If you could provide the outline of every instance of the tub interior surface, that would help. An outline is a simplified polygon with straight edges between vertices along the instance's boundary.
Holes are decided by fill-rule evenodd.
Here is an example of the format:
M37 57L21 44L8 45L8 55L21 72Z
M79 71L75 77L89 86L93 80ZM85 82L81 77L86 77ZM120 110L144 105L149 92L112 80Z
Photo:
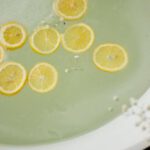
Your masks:
M55 90L46 94L39 94L34 92L27 86L17 95L9 97L0 95L0 143L3 144L24 145L35 144L40 144L56 142L81 135L99 127L109 122L119 115L121 114L121 108L123 104L128 104L131 97L139 98L146 90L150 85L150 28L150 0L142 0L89 0L87 15L80 20L71 22L66 22L66 25L55 16L52 9L52 4L55 0L27 0L23 1L17 0L0 0L0 24L6 23L9 21L15 21L23 24L30 35L37 26L41 25L41 21L44 20L50 25L58 24L57 28L61 33L70 25L74 23L83 22L91 26L94 30L96 39L92 47L86 52L79 55L80 56L78 60L74 59L75 54L65 51L61 46L53 55L43 56L37 54L32 51L28 43L22 48L12 52L7 51L5 61L15 61L23 64L28 72L37 62L49 62L57 68L59 75L59 81ZM125 48L129 57L129 65L124 69L116 73L109 73L98 70L93 63L92 58L92 54L94 50L98 45L105 43L115 43L119 44ZM119 99L118 103L112 99L117 96ZM70 73L65 73L65 69L70 69ZM108 111L113 108L112 112Z

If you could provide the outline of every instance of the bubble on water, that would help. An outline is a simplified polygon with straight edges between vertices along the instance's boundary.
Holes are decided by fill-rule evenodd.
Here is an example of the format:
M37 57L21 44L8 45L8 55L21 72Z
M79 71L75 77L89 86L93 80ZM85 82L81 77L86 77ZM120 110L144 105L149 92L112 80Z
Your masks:
M56 27L59 25L56 23L55 26Z
M55 20L55 16L56 16L54 12L55 11L52 11L42 19L38 25L38 26L42 26L48 24L53 24L54 25L53 21Z
M47 17L47 18L51 18L55 16L55 13L52 11Z
M72 71L83 71L83 68L79 66L74 66L70 68Z
M58 19L62 22L65 20L63 19L65 18L61 17Z
M113 110L113 107L108 107L108 111L110 112L113 112L114 108Z
M68 73L69 71L69 69L67 67L65 70L65 73Z
M75 59L79 59L81 57L79 55L75 55L74 57Z
M48 23L44 20L42 20L40 24L40 25L44 25Z
M45 24L45 28L49 28L51 26L47 24L46 26Z
M116 95L113 97L113 101L118 102L119 101L119 97Z
M128 108L129 107L125 104L123 105L122 106L122 111L123 113L127 112Z

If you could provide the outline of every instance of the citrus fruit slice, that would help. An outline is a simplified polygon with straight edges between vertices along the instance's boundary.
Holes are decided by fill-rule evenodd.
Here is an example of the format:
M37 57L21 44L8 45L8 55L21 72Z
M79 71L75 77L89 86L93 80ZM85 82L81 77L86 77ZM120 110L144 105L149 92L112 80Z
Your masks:
M75 24L68 28L67 29L63 35L62 36L62 42L65 49L71 52L78 53L80 53L86 51L90 48L94 41L95 35L94 37L94 33L91 27L83 23L78 23L80 24Z
M73 20L81 18L85 13L87 9L87 0L56 0L56 2L54 4L54 9L57 15L58 15L63 18L67 20Z
M1 41L0 39L1 44L7 48L8 49L13 50L22 46L23 46L24 42L25 43L27 36L26 32L23 26L17 23L13 22L10 22L2 26L0 30L1 36Z
M4 58L4 50L2 46L0 46L0 63L3 62Z
M30 45L32 49L36 52L40 54L43 54L44 55L53 53L59 46L60 42L60 35L56 29L48 26L42 26L44 27L40 27L34 31L35 32L31 35L30 40Z
M3 64L0 67L0 93L7 95L11 95L15 94L20 91L23 87L25 83L26 79L26 71L24 67L20 64L13 62L7 62Z
M93 58L94 62L98 68L104 71L110 72L114 72L118 71L122 69L127 65L128 61L128 56L124 48L117 44L103 44L96 48L96 50L94 52Z
M33 90L39 93L45 93L51 91L56 86L58 78L58 74L55 68L51 65L47 63L40 63L35 66L31 70L28 77L28 83L32 90Z

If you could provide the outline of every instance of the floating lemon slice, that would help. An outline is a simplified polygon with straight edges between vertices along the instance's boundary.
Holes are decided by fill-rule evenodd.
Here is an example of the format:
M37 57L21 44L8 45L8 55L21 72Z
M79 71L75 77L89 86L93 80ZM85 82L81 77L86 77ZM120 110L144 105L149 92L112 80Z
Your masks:
M7 95L11 95L15 94L20 91L23 87L25 83L26 79L26 72L25 68L21 65L17 63L13 62L8 62L1 65L3 66L0 66L0 93Z
M35 30L33 34L31 35L30 40L30 45L32 49L36 52L40 54L43 54L44 55L53 53L59 46L60 44L60 35L57 30L53 28L48 26L43 26L45 27L41 27Z
M65 49L72 52L76 53L80 53L86 51L90 48L93 43L95 38L94 33L92 29L92 28L87 25L83 23L78 23L80 24L75 24L68 28L62 36L62 42Z
M0 63L3 62L4 58L4 50L2 46L0 46Z
M125 50L120 46L116 44L103 44L105 45L100 45L94 52L93 58L94 62L98 68L104 71L110 72L114 72L118 71L122 69L127 65L128 61L128 56Z
M2 26L0 30L1 37L0 41L2 45L8 49L13 50L22 46L23 46L24 42L25 43L27 36L26 32L23 26L19 24L13 22L9 22L11 23L8 23Z
M54 9L56 13L57 14L67 20L72 20L81 18L85 13L87 9L87 0L56 0L56 2L54 4Z
M58 74L55 68L51 65L47 63L40 63L38 64L30 71L28 79L29 86L35 91L39 93L45 93L51 91L56 86L58 78Z

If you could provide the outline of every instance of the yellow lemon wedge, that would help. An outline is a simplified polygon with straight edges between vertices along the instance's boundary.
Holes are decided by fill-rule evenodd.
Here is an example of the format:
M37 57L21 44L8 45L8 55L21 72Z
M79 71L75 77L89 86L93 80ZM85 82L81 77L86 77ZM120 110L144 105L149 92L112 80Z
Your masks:
M0 41L3 46L10 50L13 50L19 48L23 46L26 40L27 36L27 34L24 27L21 25L17 23L13 22L10 22L4 25L0 28L0 32L1 36Z
M126 50L124 48L117 44L105 44L98 46L95 50L93 56L93 60L96 66L100 69L104 71L111 72L115 72L121 70L127 65L128 61L128 56Z
M28 83L32 90L33 90L39 93L46 93L52 90L53 90L57 83L58 79L58 74L55 68L50 64L43 62L45 63L40 63L34 66L31 70L28 77Z
M7 62L3 64L0 67L0 93L7 95L12 95L18 93L23 87L25 83L26 79L26 71L24 67L22 65L15 62Z
M44 55L50 54L52 53L59 47L60 43L60 35L58 31L56 29L49 26L42 26L44 27L40 27L34 31L35 32L31 35L30 40L30 45L33 50L38 53Z
M4 59L4 50L2 46L0 46L0 63L2 63Z
M80 24L75 24L66 29L65 33L62 35L62 39L63 47L67 50L74 53L79 53L87 51L92 45L94 41L95 37L94 32L91 27L83 23L78 23Z
M85 13L87 9L87 0L56 0L56 2L54 4L54 9L56 13L56 14L63 18L67 20L75 20L81 18Z

